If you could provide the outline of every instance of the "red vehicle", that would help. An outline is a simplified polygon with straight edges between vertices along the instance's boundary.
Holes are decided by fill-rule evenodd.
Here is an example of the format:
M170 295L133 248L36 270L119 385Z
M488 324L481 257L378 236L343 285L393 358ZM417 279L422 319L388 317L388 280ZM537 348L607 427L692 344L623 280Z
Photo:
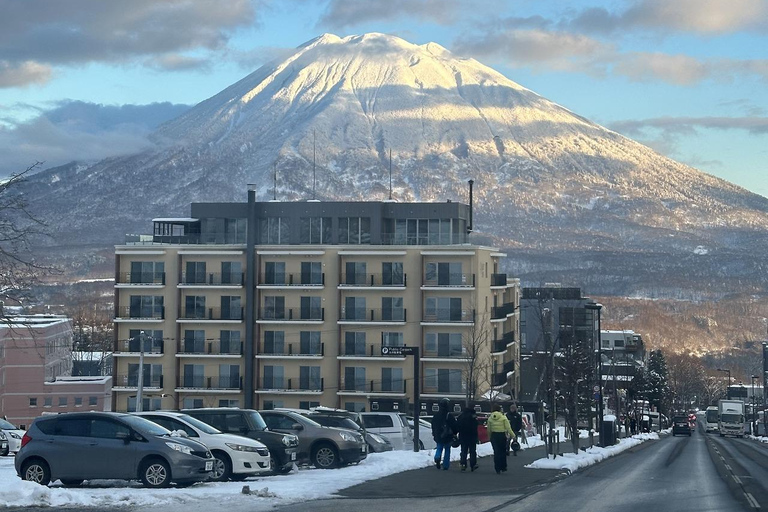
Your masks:
M688 415L688 419L689 427L692 431L695 430L696 424L696 416L693 412Z
M479 443L485 443L490 441L486 423L489 415L488 413L477 413L478 427L478 439Z

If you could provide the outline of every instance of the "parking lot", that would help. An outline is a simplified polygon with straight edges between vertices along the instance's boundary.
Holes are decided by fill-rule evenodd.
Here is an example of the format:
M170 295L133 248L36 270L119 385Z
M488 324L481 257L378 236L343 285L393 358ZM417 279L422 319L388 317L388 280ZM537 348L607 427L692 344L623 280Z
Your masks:
M433 451L393 451L384 453L372 453L361 463L336 469L324 470L306 468L296 469L289 474L249 478L243 482L200 483L186 488L149 489L142 487L139 481L105 480L87 482L77 488L66 488L59 482L55 482L46 487L30 482L23 481L16 476L13 456L0 457L0 506L15 507L120 507L164 506L165 510L194 510L199 503L208 506L214 500L219 508L248 506L251 511L269 510L275 506L328 497L340 490L360 483L408 470L432 466ZM478 457L492 454L490 443L478 445ZM244 485L250 486L251 495L242 494ZM458 460L459 450L453 450L451 460Z

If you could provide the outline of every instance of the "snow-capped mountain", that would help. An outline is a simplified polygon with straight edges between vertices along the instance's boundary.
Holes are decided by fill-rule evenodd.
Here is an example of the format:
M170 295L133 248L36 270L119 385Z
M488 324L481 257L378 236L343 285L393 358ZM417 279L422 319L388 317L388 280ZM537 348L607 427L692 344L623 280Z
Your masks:
M664 157L646 147L579 116L521 86L475 60L458 57L437 44L415 45L397 37L376 33L342 38L327 34L306 43L285 60L266 65L161 127L154 135L157 149L88 166L69 165L36 174L26 192L32 210L54 227L59 244L121 244L124 232L148 232L152 216L188 215L190 201L245 201L248 183L257 185L261 199L273 197L273 171L277 172L277 197L284 200L321 199L353 200L384 199L389 195L390 150L395 199L420 201L467 200L466 180L475 179L476 241L503 246L511 256L510 272L530 283L558 280L582 286L591 293L668 295L695 282L693 294L723 294L726 281L765 289L766 275L760 255L768 251L768 199Z

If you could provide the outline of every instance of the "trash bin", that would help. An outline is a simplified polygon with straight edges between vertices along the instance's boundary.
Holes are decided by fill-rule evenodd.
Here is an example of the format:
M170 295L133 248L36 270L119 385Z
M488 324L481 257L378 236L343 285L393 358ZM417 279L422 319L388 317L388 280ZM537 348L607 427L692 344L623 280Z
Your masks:
M610 446L616 444L616 421L612 419L604 419L602 423L602 430L601 432L603 441L605 446Z

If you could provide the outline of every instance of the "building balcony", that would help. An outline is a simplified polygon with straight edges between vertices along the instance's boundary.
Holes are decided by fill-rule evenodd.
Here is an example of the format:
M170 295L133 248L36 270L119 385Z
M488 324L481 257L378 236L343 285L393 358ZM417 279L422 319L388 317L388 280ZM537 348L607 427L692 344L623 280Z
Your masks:
M423 235L400 233L387 233L385 232L381 234L381 245L455 245L468 243L468 234L458 232L441 234Z
M243 376L216 376L208 377L197 375L181 375L178 380L175 392L183 392L187 393L194 392L213 392L217 391L224 392L238 392L243 390Z
M288 379L266 379L262 380L260 388L254 391L258 394L291 394L298 395L302 394L309 395L319 395L323 393L324 389L324 378L316 379L286 378Z
M442 309L433 310L425 312L424 317L421 322L421 325L433 325L474 324L475 320L475 310L464 310Z
M337 393L337 395L355 395L368 396L391 397L404 397L407 391L407 380L396 380L385 382L371 380L368 382L364 381L344 382Z
M507 286L507 273L492 273L490 277L491 277L491 282L490 286L493 288L499 288Z
M257 288L262 289L278 289L296 287L323 288L325 284L325 273L315 274L317 273L291 273L289 274L260 274Z
M451 350L447 348L443 349L433 350L427 351L426 349L422 354L422 360L426 361L443 362L454 362L465 363L467 360L467 351L465 347L462 347L457 350Z
M426 384L422 387L421 394L421 398L441 398L445 397L452 398L464 398L466 395L466 391L463 385L462 386L432 385Z
M260 308L257 313L258 315L257 323L286 323L286 322L315 324L324 322L324 308L285 308L281 309L271 308Z
M166 283L166 279L165 272L140 272L136 273L126 272L117 273L117 278L115 283L115 287L120 288L128 288L132 287L143 288L162 288Z
M214 308L197 307L193 308L183 308L177 321L178 323L191 322L217 322L238 323L243 321L244 317L244 313L243 308Z
M243 353L243 346L242 342L234 342L226 340L222 341L221 339L203 340L181 339L178 343L176 357L214 357L239 358Z
M508 382L507 374L504 372L500 372L502 373L497 373L492 375L491 383L493 387L498 387L506 385Z
M475 289L475 274L457 273L452 273L447 275L439 275L433 278L428 278L424 275L421 288L422 290L441 289Z
M372 358L378 358L384 360L395 360L400 361L404 360L405 356L383 356L381 353L382 344L369 344L364 347L349 347L349 351L343 342L339 348L339 354L336 359L343 360L369 360Z
M132 357L139 357L142 349L142 345L139 339L128 339L126 340L120 340L117 342L116 349L113 353L114 356L119 357L131 356ZM144 357L162 357L164 353L164 340L146 339L143 341Z
M493 354L497 354L506 352L507 348L515 343L514 331L506 333L499 339L493 340L492 343L491 351Z
M267 347L263 342L259 348L259 353L254 357L262 359L280 359L284 358L305 359L322 359L324 356L324 343L320 343L319 347L314 347L317 349L312 351L312 347L305 347L302 350L302 345L299 341L294 343L285 343L278 347Z
M117 315L114 320L116 322L132 322L136 323L143 322L162 322L165 318L165 308L161 306L149 307L144 308L140 307L122 306L117 308Z
M405 325L407 317L406 309L376 309L354 308L348 308L343 310L339 317L338 323L349 325L353 324L376 325Z
M244 284L244 274L241 272L216 273L198 272L192 273L182 272L178 287L192 288L203 287L241 288Z
M119 374L114 376L113 385L113 390L118 391L136 391L138 388L138 375L133 375ZM163 375L157 375L145 374L143 381L143 389L146 390L148 389L159 390L163 388Z
M503 304L502 306L495 306L491 308L491 321L502 321L511 316L515 313L516 308L513 302Z
M400 275L386 274L378 274L356 273L354 274L341 274L340 279L339 289L346 288L381 289L405 288L407 284L407 276L404 274Z

